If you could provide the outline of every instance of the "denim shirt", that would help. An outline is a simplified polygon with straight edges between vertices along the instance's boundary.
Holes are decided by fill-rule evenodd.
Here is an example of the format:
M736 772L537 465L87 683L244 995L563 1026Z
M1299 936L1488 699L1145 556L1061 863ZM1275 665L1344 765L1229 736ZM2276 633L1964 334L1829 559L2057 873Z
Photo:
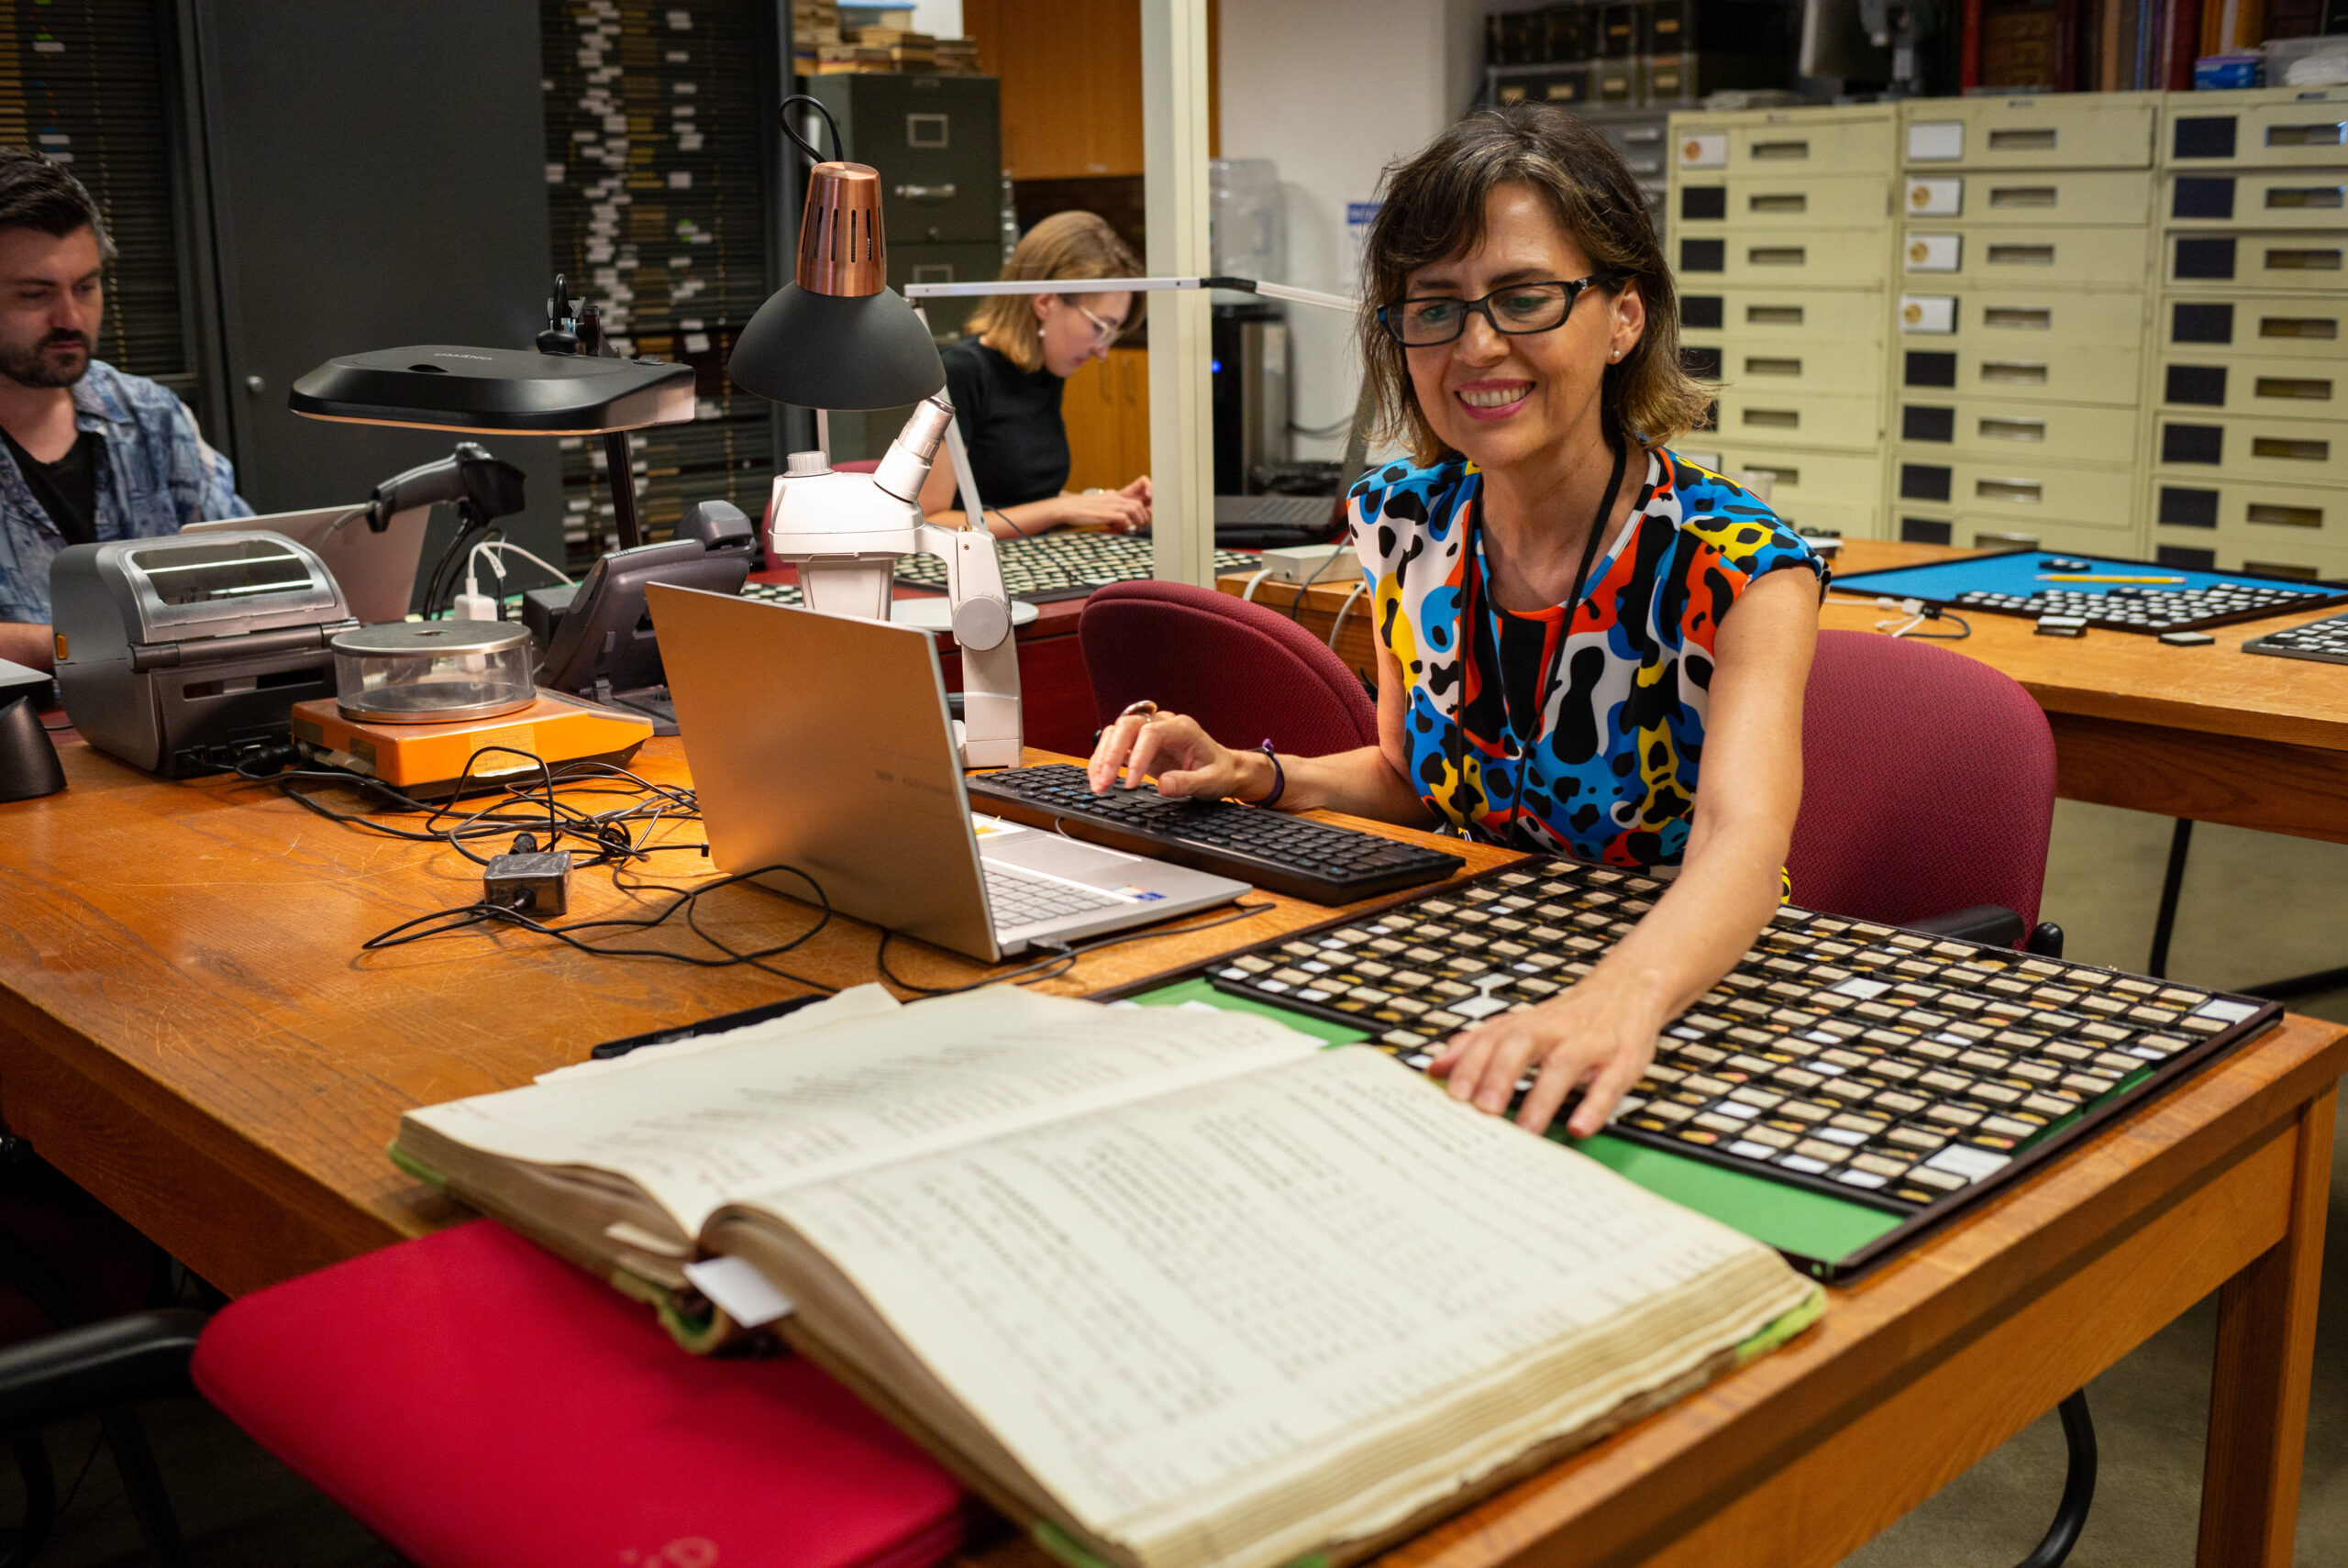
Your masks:
M236 493L233 466L204 441L189 410L175 394L152 381L123 372L94 359L72 391L78 429L102 436L97 467L95 536L100 541L170 535L197 520L253 515L252 509ZM35 498L10 453L0 446L0 622L47 624L50 618L49 579L50 562L66 542Z

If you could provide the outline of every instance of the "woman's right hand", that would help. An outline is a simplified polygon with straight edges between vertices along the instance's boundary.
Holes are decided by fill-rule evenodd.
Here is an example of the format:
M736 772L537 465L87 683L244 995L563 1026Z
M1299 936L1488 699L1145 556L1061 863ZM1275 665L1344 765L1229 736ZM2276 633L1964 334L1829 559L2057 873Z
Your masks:
M1148 526L1152 516L1148 502L1116 491L1096 491L1061 496L1063 513L1058 520L1069 528L1086 531L1102 531L1121 534Z
M1158 793L1169 797L1260 797L1268 792L1269 778L1258 780L1256 773L1268 767L1261 754L1235 752L1213 740L1194 719L1163 711L1151 715L1124 714L1104 730L1088 766L1089 781L1095 794L1117 786L1120 767L1126 771L1126 788L1135 788L1155 770Z

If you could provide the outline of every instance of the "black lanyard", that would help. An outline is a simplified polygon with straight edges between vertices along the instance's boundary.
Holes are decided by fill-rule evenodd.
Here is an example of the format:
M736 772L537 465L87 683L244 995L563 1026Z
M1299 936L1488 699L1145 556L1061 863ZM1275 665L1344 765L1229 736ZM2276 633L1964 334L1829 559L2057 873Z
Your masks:
M1523 754L1537 742L1548 698L1560 676L1565 649L1616 499L1626 469L1627 445L1611 441L1612 462L1608 483L1595 514L1565 605L1565 616L1541 679L1535 685L1531 743L1516 734L1515 716L1509 710L1506 678L1497 668L1491 673L1499 684L1502 721L1516 746L1517 769L1504 843L1514 847L1524 785ZM1467 662L1473 657L1476 633L1481 624L1480 591L1484 576L1480 535L1481 492L1472 502L1464 570L1467 591L1463 596L1459 652L1462 667L1457 703L1452 724L1448 758L1456 789L1464 783L1465 712L1467 698ZM1491 631L1496 666L1500 657L1501 635L1498 626Z

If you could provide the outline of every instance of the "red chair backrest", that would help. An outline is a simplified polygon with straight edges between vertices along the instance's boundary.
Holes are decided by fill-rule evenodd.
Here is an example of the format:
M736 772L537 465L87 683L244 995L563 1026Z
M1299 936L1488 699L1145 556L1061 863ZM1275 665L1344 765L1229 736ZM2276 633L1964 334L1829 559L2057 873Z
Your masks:
M1094 591L1085 602L1079 631L1100 723L1105 725L1131 702L1146 698L1173 712L1189 714L1228 746L1251 747L1268 738L1280 750L1305 756L1326 755L1377 743L1376 711L1353 671L1312 634L1272 609L1211 590L1171 582L1146 580L1110 584Z
M835 471L845 473L875 473L880 466L880 459L857 459L834 462L831 466Z
M1804 790L1789 859L1793 901L1806 908L1897 924L1980 904L1999 904L2021 914L2027 929L2038 921L2055 787L2055 750L2045 715L2017 681L1984 663L1944 648L1875 634L1822 630L1806 691L1803 744Z

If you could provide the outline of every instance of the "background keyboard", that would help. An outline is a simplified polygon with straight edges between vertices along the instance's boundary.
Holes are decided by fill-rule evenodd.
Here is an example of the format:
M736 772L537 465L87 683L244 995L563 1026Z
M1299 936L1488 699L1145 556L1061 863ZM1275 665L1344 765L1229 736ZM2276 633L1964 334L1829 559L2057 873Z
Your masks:
M2266 634L2241 645L2244 652L2348 665L2348 613L2342 613L2293 627Z
M2272 1022L2280 1005L1860 922L1781 907L1741 962L1667 1030L1648 1075L1625 1099L1610 1131L1619 1136L1904 1215L1967 1198ZM1217 964L1210 977L1216 988L1357 1026L1405 1065L1423 1071L1445 1039L1481 1019L1545 1001L1573 986L1651 906L1664 884L1623 870L1556 860L1517 865L1345 924L1283 939Z
M979 808L1034 825L1063 827L1070 835L1107 846L1247 881L1259 888L1321 903L1349 902L1448 877L1464 864L1458 856L1354 830L1232 802L1165 799L1149 786L1093 795L1082 767L1056 764L974 775L968 779L969 794Z
M745 598L801 607L804 602L801 588L795 583L766 583L746 582L740 595Z
M1059 531L1027 538L997 540L997 556L1006 591L1010 598L1042 602L1081 597L1111 582L1150 579L1156 575L1152 543L1148 538L1100 533ZM902 556L894 571L897 582L943 592L947 587L945 561L926 555ZM1257 557L1238 551L1217 550L1214 565L1218 572L1255 569L1261 564Z

